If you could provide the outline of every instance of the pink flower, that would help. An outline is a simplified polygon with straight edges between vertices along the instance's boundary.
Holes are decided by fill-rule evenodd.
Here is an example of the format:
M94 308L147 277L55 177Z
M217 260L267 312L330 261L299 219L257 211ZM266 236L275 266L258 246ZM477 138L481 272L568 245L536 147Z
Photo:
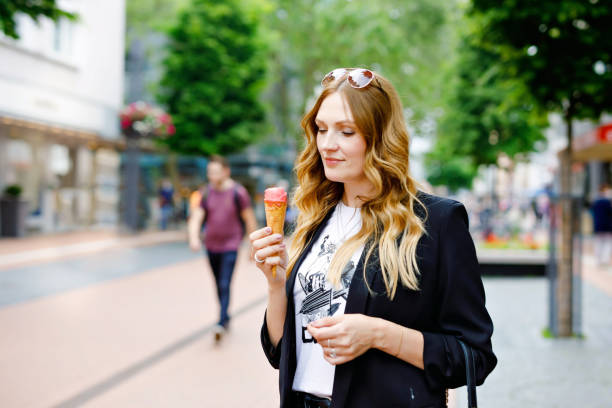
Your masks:
M123 108L119 113L120 124L123 130L134 128L135 131L142 133L152 134L160 137L174 134L176 130L172 122L172 116L165 112L161 108L153 106L143 101L139 101L131 103Z

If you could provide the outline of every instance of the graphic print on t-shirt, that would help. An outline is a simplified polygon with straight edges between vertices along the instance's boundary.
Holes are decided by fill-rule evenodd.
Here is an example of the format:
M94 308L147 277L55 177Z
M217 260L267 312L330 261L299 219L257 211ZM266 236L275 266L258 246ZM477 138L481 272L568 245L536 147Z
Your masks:
M342 302L345 303L348 296L348 291L355 269L355 264L353 260L349 261L342 272L341 279L341 288L335 288L326 278L327 273L329 266L338 246L336 242L332 242L329 234L324 236L314 263L308 270L306 274L298 273L297 278L305 297L300 308L297 313L302 315L302 343L317 342L308 332L305 327L311 322L327 316L333 316L339 308Z

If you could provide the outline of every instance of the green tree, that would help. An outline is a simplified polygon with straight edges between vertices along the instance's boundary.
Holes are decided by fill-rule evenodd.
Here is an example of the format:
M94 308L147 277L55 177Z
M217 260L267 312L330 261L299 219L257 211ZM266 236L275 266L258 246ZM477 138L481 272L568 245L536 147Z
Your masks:
M554 286L555 299L554 318L551 322L552 332L561 336L570 336L572 332L572 280L574 219L578 216L570 197L571 189L570 170L572 154L572 121L578 118L598 119L602 112L612 107L612 27L612 2L600 0L542 0L538 1L520 0L510 0L503 2L491 0L473 0L472 14L481 17L485 23L480 38L481 46L497 51L501 57L501 62L509 74L521 79L539 106L562 114L566 122L568 147L561 156L561 206L562 210L561 241L556 279L550 283Z
M153 31L162 32L170 28L171 24L174 22L179 10L187 6L189 2L188 0L128 0L126 3L126 32L128 43L136 36L142 36Z
M366 67L377 70L391 81L399 91L402 101L413 121L423 118L437 106L443 86L441 79L450 49L447 26L449 13L455 6L454 2L441 2L434 0L415 0L408 2L381 0L374 2L367 0L333 0L313 2L309 0L275 0L276 12L268 14L267 25L273 45L271 49L270 85L268 96L278 133L290 143L301 136L300 120L322 77L331 70L338 67Z
M612 2L596 0L546 0L535 2L527 0L514 0L501 3L491 0L473 0L472 14L480 16L485 22L479 39L482 46L499 52L502 63L510 74L524 81L530 92L541 106L551 111L561 112L569 125L572 120L579 118L597 119L603 111L612 107L612 27L610 23L612 16Z
M245 8L236 0L215 1L211 0L192 0L188 10L180 11L177 23L168 33L170 42L167 57L164 61L165 74L161 82L159 98L173 116L176 127L176 134L165 141L171 149L177 152L191 154L227 154L240 150L255 140L258 134L257 127L263 119L263 109L258 99L265 76L264 48L258 32L259 17L255 10Z
M58 7L55 0L2 0L0 3L0 29L6 36L18 39L19 37L17 30L15 19L15 14L22 13L27 15L37 22L42 15L56 21L61 18L67 18L73 20L77 19L77 15L63 10Z
M516 79L507 77L499 63L499 55L474 43L474 34L464 36L459 46L457 62L452 71L453 79L448 81L450 85L444 114L440 121L435 144L431 152L426 157L428 180L435 185L446 185L453 190L462 187L470 187L480 165L496 164L499 155L503 153L513 159L536 150L536 146L544 142L543 128L548 124L545 115L537 106L521 81ZM477 25L471 31L477 32Z
M179 9L186 6L189 0L128 0L126 4L126 19L125 42L126 46L125 71L126 76L125 99L128 104L140 100L155 104L160 81L162 74L162 62L166 55L167 31L175 24Z
M477 174L477 168L470 157L457 155L452 151L444 150L449 145L441 144L436 144L435 149L428 153L426 157L426 163L427 179L433 186L445 186L451 191L455 192L462 188L471 188L473 181Z

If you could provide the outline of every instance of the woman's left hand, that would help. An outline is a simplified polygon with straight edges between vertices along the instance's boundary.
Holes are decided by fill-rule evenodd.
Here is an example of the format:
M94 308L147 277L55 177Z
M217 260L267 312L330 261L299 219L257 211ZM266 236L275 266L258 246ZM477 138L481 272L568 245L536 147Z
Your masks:
M374 341L376 319L362 314L343 314L343 315L327 317L320 319L309 324L307 328L309 332L323 348L324 358L332 365L342 364L352 360L366 352L369 349L373 347Z

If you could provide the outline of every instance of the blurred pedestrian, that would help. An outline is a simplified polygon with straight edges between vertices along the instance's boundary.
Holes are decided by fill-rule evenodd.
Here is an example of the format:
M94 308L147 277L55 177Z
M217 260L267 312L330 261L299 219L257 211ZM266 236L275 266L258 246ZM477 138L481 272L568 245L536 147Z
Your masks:
M206 190L205 184L202 185L194 189L191 193L189 197L189 205L187 217L188 217L201 206L201 202L203 197Z
M467 384L463 344L474 351L475 383L481 384L497 363L491 344L493 325L485 306L485 296L465 208L458 202L420 192L409 171L409 138L399 97L392 85L380 75L364 69L336 69L322 79L323 91L302 121L306 142L296 164L298 187L293 198L299 214L289 254L282 236L264 228L251 233L252 256L266 277L268 285L268 302L261 333L262 347L271 364L279 370L281 407L337 407L367 408L385 406L446 407L445 390ZM277 267L275 277L271 272L272 265Z
M601 266L609 264L612 253L612 213L611 190L608 185L602 185L599 190L597 197L591 205L591 209L593 220L594 242L594 252L597 263Z
M189 217L189 233L190 247L194 250L200 250L202 246L200 232L205 222L204 245L207 251L210 264L215 280L220 310L220 316L217 324L214 329L215 339L219 341L228 328L230 320L228 309L230 301L230 287L239 248L245 233L254 231L256 227L256 221L247 190L241 185L230 178L230 168L226 159L220 156L212 156L207 166L208 187L203 191L199 207L196 207Z
M160 213L160 227L162 230L166 230L168 225L169 220L171 220L174 213L174 189L172 184L170 180L164 179L158 193L159 199Z
M489 240L493 233L493 222L494 212L492 208L493 206L492 200L489 198L485 198L481 205L478 215L479 220L479 224L481 228L482 237L485 241Z

